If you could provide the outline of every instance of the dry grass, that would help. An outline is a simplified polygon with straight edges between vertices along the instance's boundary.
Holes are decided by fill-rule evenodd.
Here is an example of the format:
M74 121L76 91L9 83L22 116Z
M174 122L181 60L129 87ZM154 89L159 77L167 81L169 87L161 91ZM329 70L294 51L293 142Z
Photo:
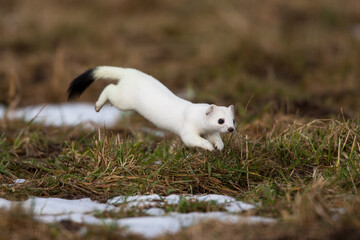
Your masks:
M348 200L341 210L331 208L328 203L323 197L319 191L319 186L315 186L312 190L305 194L298 194L293 209L294 214L289 214L284 212L277 223L267 224L251 224L244 222L234 224L228 223L223 223L216 221L209 221L193 226L178 234L164 236L159 239L173 239L177 240L184 239L240 239L325 239L358 239L360 236L359 226L360 222L359 201L359 196ZM338 212L344 212L341 214Z
M0 58L0 102L10 108L33 104L65 101L67 86L74 77L90 67L98 65L111 65L133 67L153 75L177 93L195 92L194 101L236 106L239 133L225 137L226 147L222 153L211 153L185 148L177 137L169 134L162 138L142 133L140 126L151 126L138 116L118 125L115 129L87 131L79 126L58 128L2 119L0 123L0 196L9 199L25 199L32 196L76 198L89 197L102 201L119 194L221 193L259 204L259 208L252 214L275 217L280 220L279 224L262 226L230 225L213 222L203 223L173 237L177 238L216 239L237 237L247 239L329 239L358 237L359 214L357 209L360 173L360 125L358 120L360 64L359 47L360 2L356 0L341 2L336 0L292 1L280 0L261 3L249 0L241 1L179 1L153 0L140 3L128 0L74 2L67 0L53 2L42 0L26 1L18 0L8 1L0 0ZM30 215L15 211L3 212L0 218L1 238L14 239L29 236L40 239L56 238L81 239L76 230L68 230L60 224L48 225L34 221ZM120 230L99 227L87 237L110 239L122 236ZM89 89L80 100L93 102L105 83L99 82ZM331 210L335 207L347 209L347 214L334 221ZM28 180L23 184L7 185L18 177ZM24 231L19 231L16 222L23 219ZM12 212L19 217L11 220ZM70 222L70 228L79 229ZM39 229L38 235L31 229Z
M0 192L1 196L8 198L16 197L22 198L28 195L43 196L56 196L70 198L89 197L102 200L121 194L143 194L158 193L164 195L171 193L217 193L235 196L241 196L251 201L263 201L265 205L273 205L278 198L293 201L296 193L304 191L315 182L322 180L327 186L325 193L331 197L341 193L358 194L360 174L358 161L360 157L359 141L360 125L356 121L317 120L306 124L295 123L284 130L261 138L244 136L238 134L225 136L226 147L224 151L211 153L195 149L188 149L176 138L165 140L158 137L148 136L144 139L138 136L130 135L126 136L115 132L84 132L73 129L46 128L40 125L29 125L23 129L12 128L8 125L1 139L1 172L4 180L8 183L17 178L24 178L29 180L24 184L8 187L4 184Z

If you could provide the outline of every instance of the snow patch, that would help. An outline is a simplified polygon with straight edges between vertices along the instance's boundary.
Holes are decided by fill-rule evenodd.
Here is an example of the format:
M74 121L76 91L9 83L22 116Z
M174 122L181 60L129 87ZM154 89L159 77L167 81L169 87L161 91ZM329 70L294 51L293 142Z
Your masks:
M98 114L94 109L94 105L86 103L65 103L63 104L53 104L30 106L9 111L6 116L10 119L23 119L26 121L32 121L34 118L34 122L41 123L52 126L60 126L64 125L73 126L77 125L81 123L85 124L85 127L90 127L94 125L104 125L108 127L114 126L121 118L122 113L117 108L105 105ZM0 118L3 118L6 112L5 107L0 105Z
M227 212L236 213L249 210L255 208L255 205L245 203L228 196L212 194L206 195L177 195L173 194L165 197L160 197L159 195L153 194L154 195L138 196L132 196L128 197L124 196L119 196L108 200L108 204L122 204L127 203L127 208L139 207L154 206L159 206L157 205L163 206L165 203L170 205L179 204L180 198L184 198L186 200L193 200L201 202L207 202L212 201L219 205L223 206L227 211Z
M190 226L205 220L212 219L224 222L235 223L241 221L249 223L265 222L266 223L274 222L274 219L255 216L245 217L234 214L256 207L254 205L241 202L231 197L220 195L178 195L160 196L154 193L153 195L131 196L120 196L112 198L106 203L99 203L86 198L75 200L70 200L58 198L46 198L32 197L25 201L16 202L3 199L0 198L0 208L10 209L15 204L21 204L24 209L33 213L36 219L49 223L64 220L70 220L77 223L98 224L116 224L126 228L129 232L141 234L146 237L155 237L167 233L175 233L186 227ZM208 201L214 201L225 208L228 212L211 212L203 213L199 212L183 213L173 212L167 213L160 207L166 204L179 204L181 197L187 200ZM146 207L143 212L149 216L116 219L108 218L98 218L94 215L105 211L120 211L119 205L125 206L125 210L137 207Z
M156 217L147 217L127 218L121 219L116 222L121 226L125 226L130 232L139 233L146 237L155 237L167 233L175 233L181 230L182 226L180 222L175 218L168 216L160 216Z
M25 182L25 179L15 179L13 182L16 184L20 184Z

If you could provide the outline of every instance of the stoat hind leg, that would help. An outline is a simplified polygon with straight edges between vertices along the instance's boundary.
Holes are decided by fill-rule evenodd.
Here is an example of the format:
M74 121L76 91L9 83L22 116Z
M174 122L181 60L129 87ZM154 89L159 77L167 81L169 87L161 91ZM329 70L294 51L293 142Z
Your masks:
M109 84L111 85L106 86L102 92L101 93L98 99L95 104L95 109L98 113L100 110L103 106L109 99L108 96L109 96L109 92L115 88L115 85L113 84Z

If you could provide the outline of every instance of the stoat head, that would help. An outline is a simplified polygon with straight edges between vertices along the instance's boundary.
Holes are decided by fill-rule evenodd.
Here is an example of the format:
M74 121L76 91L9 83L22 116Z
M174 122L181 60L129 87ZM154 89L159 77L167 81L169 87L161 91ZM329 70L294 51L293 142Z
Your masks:
M218 106L212 104L207 108L206 112L206 116L207 122L210 126L211 129L218 132L234 132L235 130L234 110L234 106L232 105L228 107Z

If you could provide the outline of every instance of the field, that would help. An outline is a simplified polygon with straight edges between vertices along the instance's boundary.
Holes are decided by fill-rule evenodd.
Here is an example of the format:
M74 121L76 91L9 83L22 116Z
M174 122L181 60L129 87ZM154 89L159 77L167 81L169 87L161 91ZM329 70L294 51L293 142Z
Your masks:
M119 195L154 194L224 194L249 203L256 203L259 207L243 214L277 218L277 224L228 224L212 221L202 222L170 237L174 239L323 239L360 239L360 210L360 123L359 119L360 99L360 2L356 0L273 1L261 2L248 0L204 1L181 0L177 1L155 0L139 2L127 0L89 1L85 3L66 0L56 1L8 1L0 0L0 103L9 109L38 104L66 102L66 90L72 79L89 68L99 65L110 65L136 68L154 76L176 93L194 102L203 102L235 106L237 133L223 136L225 147L221 153L186 148L177 136L167 132L163 138L143 131L155 127L136 114L127 117L112 128L87 129L81 126L54 127L21 120L0 119L0 197L11 200L24 200L32 196L76 199L87 197L102 202ZM81 224L66 222L48 224L34 220L32 214L17 208L9 211L2 208L0 220L0 239L26 239L29 235L35 239L144 239L136 235L123 235L124 229L108 226L87 226L87 235L78 235ZM89 88L78 101L94 102L107 82L97 82ZM212 211L208 208L190 205L183 211ZM10 185L15 179L26 179L26 183ZM168 234L157 239L169 239Z

